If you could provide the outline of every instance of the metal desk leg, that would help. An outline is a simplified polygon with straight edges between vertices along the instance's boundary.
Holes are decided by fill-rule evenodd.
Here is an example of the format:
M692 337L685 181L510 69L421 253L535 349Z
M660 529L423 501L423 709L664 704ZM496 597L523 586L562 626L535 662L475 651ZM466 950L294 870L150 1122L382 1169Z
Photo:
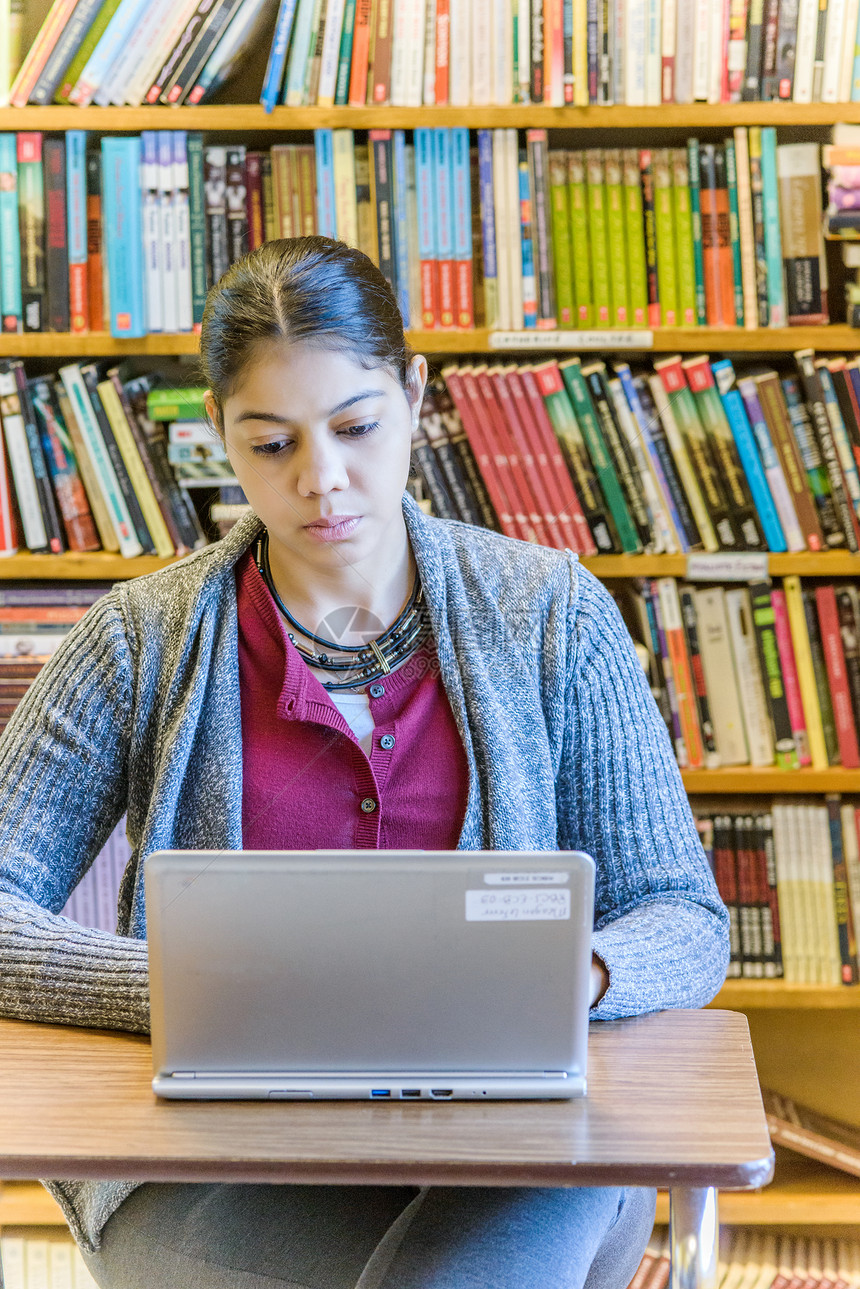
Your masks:
M716 1188L671 1188L670 1193L670 1230L671 1272L670 1289L716 1289L718 1272L717 1268L719 1227Z

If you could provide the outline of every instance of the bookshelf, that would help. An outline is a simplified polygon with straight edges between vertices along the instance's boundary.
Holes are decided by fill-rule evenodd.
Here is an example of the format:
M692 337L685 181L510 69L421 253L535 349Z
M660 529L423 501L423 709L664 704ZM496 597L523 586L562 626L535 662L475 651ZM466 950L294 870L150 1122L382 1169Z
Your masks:
M263 144L320 128L384 129L467 125L471 129L540 127L561 132L577 146L605 146L620 132L632 142L700 131L713 138L738 126L771 125L792 131L791 137L822 139L835 122L860 122L860 103L841 104L774 102L682 106L554 108L541 105L398 108L277 108L267 115L258 103L218 103L198 107L86 108L52 106L4 109L4 129L11 131L86 129L94 133L137 133L145 129L203 130L213 138L240 133ZM728 981L712 1005L747 1013L762 1077L822 1110L858 1122L860 1079L855 1056L860 1036L860 988L796 985L767 981ZM818 1228L860 1222L860 1182L806 1160L781 1156L775 1184L760 1193L721 1196L721 1219L728 1223L763 1225L795 1223ZM860 330L838 325L749 330L738 328L659 328L642 335L641 346L619 349L619 356L701 352L765 356L812 348L822 353L860 352ZM155 335L122 341L100 332L80 336L46 333L0 337L0 355L44 361L105 356L174 357L197 353L196 335ZM860 771L841 770L782 772L746 768L683 772L686 790L697 795L850 792L860 794ZM121 580L167 567L173 561L147 557L127 561L108 554L50 556L21 554L0 562L0 581L52 579ZM559 346L576 351L562 336L540 349L532 332L519 349L515 337L501 338L484 329L409 333L412 348L431 357L559 352ZM36 1183L0 1183L0 1225L61 1225L62 1216L51 1198ZM582 560L601 579L685 575L685 556L613 555ZM769 571L775 576L846 577L860 572L860 555L807 553L769 556ZM666 1197L660 1196L658 1222L668 1219ZM806 1070L799 1083L794 1067L800 1065Z

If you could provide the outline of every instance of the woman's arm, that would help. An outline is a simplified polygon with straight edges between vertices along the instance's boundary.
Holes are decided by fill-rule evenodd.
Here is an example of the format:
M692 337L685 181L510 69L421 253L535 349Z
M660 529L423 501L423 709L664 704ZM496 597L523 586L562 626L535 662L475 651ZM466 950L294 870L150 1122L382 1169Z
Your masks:
M146 943L84 928L57 914L124 812L133 687L131 659L116 592L101 599L74 628L21 701L0 743L0 1014L21 1018L136 1030L148 1029L148 984Z
M651 694L629 634L609 593L585 570L577 566L571 612L571 653L567 686L566 732L557 784L559 846L590 853L596 865L594 953L608 971L609 985L591 1013L595 1018L608 1019L671 1007L699 1006L713 998L723 982L728 961L728 919L705 858L664 723Z

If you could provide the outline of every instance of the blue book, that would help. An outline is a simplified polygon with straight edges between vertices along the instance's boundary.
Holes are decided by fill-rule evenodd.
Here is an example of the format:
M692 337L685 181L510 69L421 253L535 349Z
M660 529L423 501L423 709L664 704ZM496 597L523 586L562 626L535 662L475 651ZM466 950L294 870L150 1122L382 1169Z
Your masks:
M491 129L479 129L477 133L478 139L478 163L480 208L482 229L483 269L486 326L491 330L498 326L498 285L496 251L493 169L493 137Z
M356 0L345 0L334 102L334 106L345 106L348 102L348 95L351 70L351 61L356 5Z
M779 196L776 161L776 131L774 127L763 127L761 131L764 232L769 321L770 327L782 327L787 326L779 203Z
M311 44L313 33L314 0L298 0L295 24L287 65L286 78L281 103L290 106L302 106L305 102L305 82L311 55Z
M472 297L472 224L469 131L466 127L454 127L451 131L451 149L453 173L455 286L456 298L455 322L459 328L471 328L475 325Z
M333 158L333 145L332 130L328 128L319 128L314 131L315 162L316 174L316 207L317 231L319 235L337 239Z
M767 480L743 399L735 383L735 375L732 363L728 359L710 363L735 443L740 462L748 482L752 498L768 548L771 552L780 553L788 551L787 543Z
M110 327L113 337L142 337L147 334L144 283L141 176L141 139L133 137L104 137L101 142L103 223L108 265Z
M408 329L411 324L411 304L409 286L410 269L408 236L407 181L407 155L404 129L394 129L393 134L393 177L392 191L393 219L395 230L394 240L396 261L396 294L404 328Z
M17 333L22 331L23 319L17 177L17 142L15 133L1 133L0 138L0 308L2 312L2 329L4 333Z
M439 310L442 328L451 328L455 325L454 258L453 177L451 140L451 129L447 127L433 128L433 154L434 188L436 211L436 250L439 266Z
M148 0L122 0L82 71L79 79L70 96L72 102L79 106L89 105L98 90L106 81L114 61L123 51L124 43L137 25Z
M436 327L436 308L438 301L438 258L436 236L436 206L434 185L433 130L427 127L416 127L414 131L418 236L418 250L422 279L422 326L428 330Z
M281 0L273 37L260 100L266 112L270 112L279 100L296 6L296 0Z

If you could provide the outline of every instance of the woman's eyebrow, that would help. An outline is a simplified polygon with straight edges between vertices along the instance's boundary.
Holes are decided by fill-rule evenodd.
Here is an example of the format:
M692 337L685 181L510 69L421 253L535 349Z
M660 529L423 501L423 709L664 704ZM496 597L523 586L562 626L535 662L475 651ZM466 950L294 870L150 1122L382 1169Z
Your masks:
M274 413L249 410L238 415L235 419L236 423L252 420L256 420L279 425L293 424L291 418ZM384 397L386 391L379 389L373 389L359 393L348 398L329 410L326 416L330 418L347 409L356 403L374 397Z

